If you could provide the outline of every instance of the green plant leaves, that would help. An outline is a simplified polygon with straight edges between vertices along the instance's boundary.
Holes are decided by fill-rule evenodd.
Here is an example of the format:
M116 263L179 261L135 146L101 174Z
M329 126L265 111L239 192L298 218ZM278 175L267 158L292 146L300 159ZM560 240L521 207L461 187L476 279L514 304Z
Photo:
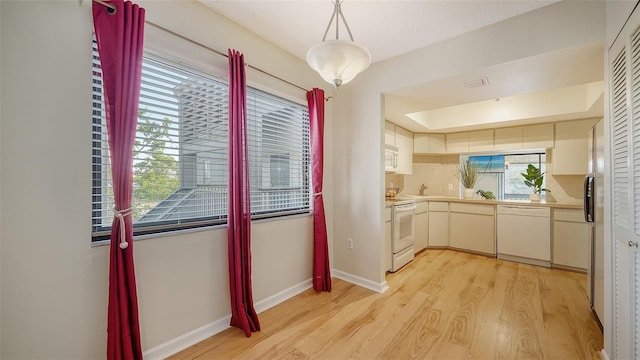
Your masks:
M479 169L475 166L471 164L469 160L466 160L463 165L458 167L461 181L463 186L466 188L473 188L479 179L478 176Z
M551 191L545 188L542 188L543 183L544 175L538 168L531 164L529 164L526 169L526 173L520 173L525 178L524 183L528 186L533 188L534 193L541 193L542 191L549 192Z

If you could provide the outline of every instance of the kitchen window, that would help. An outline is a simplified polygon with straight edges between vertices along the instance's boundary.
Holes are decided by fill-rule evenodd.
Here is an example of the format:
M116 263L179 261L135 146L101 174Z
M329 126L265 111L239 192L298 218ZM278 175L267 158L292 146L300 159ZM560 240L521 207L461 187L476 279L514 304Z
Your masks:
M545 188L546 182L546 153L543 151L537 152L510 154L494 154L462 156L461 162L468 160L480 169L479 180L475 186L474 191L481 190L493 192L499 200L529 200L529 196L532 192L532 189L524 184L524 179L520 173L526 173L526 169L529 164L532 164L540 169L545 175L543 183L543 188ZM546 199L546 193L542 191L541 199Z
M141 91L136 139L134 150L134 187L132 211L135 236L225 223L227 215L228 139L228 87L226 79L146 53L143 59ZM310 212L309 181L310 151L308 110L306 106L248 86L247 91L247 111L250 185L252 218L263 218ZM97 50L94 43L93 59L92 174L92 241L109 239L113 214L110 165L104 110L101 73Z

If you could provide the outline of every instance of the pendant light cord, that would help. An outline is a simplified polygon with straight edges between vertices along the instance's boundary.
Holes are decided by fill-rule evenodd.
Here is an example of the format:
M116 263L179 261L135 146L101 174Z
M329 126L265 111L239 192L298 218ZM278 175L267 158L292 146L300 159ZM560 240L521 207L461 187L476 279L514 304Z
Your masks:
M335 18L336 26L336 40L340 39L339 38L339 18L341 18L346 28L351 41L354 41L351 31L347 22L341 10L342 0L336 0L332 3L334 3L334 11L331 17L323 36L322 41L326 41L326 37Z

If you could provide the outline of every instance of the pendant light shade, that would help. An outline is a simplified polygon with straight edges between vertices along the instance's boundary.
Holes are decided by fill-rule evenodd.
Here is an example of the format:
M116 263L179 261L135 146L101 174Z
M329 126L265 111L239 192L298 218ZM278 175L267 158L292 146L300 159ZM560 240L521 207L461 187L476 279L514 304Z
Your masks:
M334 1L334 12L330 20L324 35L322 42L315 45L307 52L307 61L311 68L318 72L323 79L337 88L341 85L345 84L354 79L357 75L368 67L371 61L371 56L369 51L364 47L354 42L352 34L341 10L341 0ZM338 16L342 19L350 37L350 40L339 40L339 29ZM324 40L335 18L336 40Z
M354 79L357 75L368 67L371 61L371 56L368 50L364 47L354 42L345 40L328 40L317 44L310 49L307 54L307 61L311 68L318 72L323 79L337 87Z

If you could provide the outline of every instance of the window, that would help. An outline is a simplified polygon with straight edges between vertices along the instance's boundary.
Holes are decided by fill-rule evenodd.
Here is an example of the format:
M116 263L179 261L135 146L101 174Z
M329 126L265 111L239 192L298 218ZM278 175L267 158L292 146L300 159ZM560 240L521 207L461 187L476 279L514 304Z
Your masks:
M132 211L135 235L226 223L227 206L227 177L228 87L225 79L145 53L143 61L141 90L136 140L134 148L134 189ZM310 164L308 111L307 107L254 88L247 88L247 109L250 186L253 218L271 217L309 212L309 168ZM113 214L113 200L106 126L104 115L101 72L97 51L94 42L93 65L93 128L92 137L93 151L92 228L94 241L109 239Z
M478 155L473 155L468 157L469 161L480 169L480 177L473 190L480 190L490 191L494 193L498 199L509 200L528 200L531 193L532 189L524 184L524 179L520 173L526 173L526 169L529 164L532 164L540 169L544 173L546 173L546 153L541 151L532 153L512 154ZM545 192L541 193L541 200L546 198ZM546 182L546 175L542 185L544 189ZM460 161L464 161L468 158L464 157Z

